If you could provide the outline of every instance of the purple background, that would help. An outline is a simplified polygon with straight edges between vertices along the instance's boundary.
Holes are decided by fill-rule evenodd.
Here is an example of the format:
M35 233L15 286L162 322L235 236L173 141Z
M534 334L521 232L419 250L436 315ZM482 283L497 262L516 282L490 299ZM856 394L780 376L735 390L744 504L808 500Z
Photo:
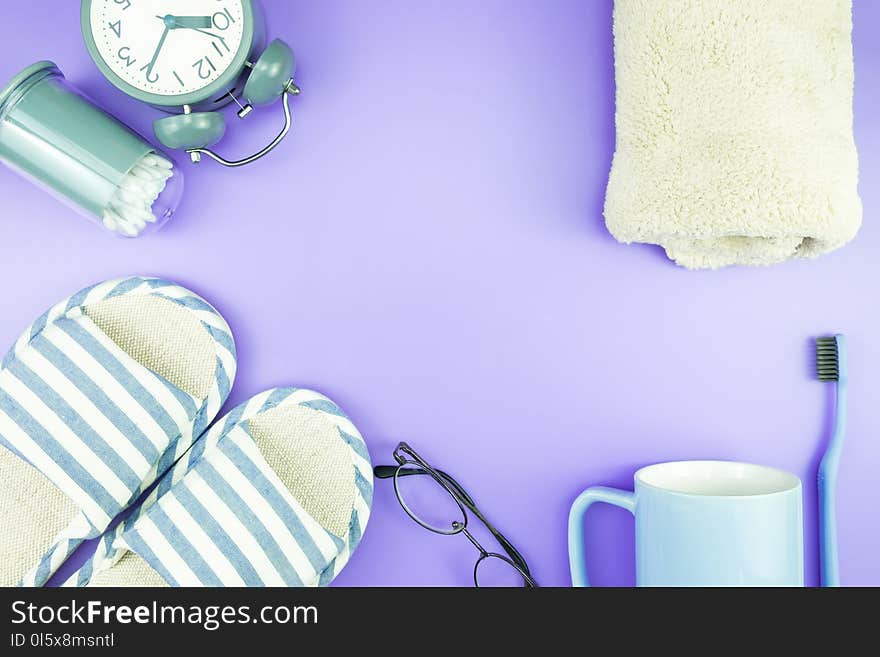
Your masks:
M89 283L130 273L170 277L204 295L228 318L238 342L239 370L230 405L275 384L315 387L339 402L363 431L375 462L387 462L396 442L405 438L433 463L454 473L525 555L543 585L568 585L566 522L569 503L588 484L630 486L632 471L650 462L686 458L742 459L789 469L805 481L807 582L817 582L814 472L823 437L826 387L812 379L811 337L835 330L847 332L851 351L851 425L841 469L839 524L842 580L851 585L880 584L880 511L876 484L880 445L876 424L880 368L880 309L877 302L880 123L877 102L880 91L880 4L861 0L855 6L856 128L866 223L854 244L820 259L761 269L690 272L674 267L656 247L618 245L604 229L601 211L614 140L611 0L293 2L265 1L270 34L290 41L298 55L302 96L295 102L295 132L272 157L241 171L186 164L187 188L178 216L158 235L131 242L110 237L5 169L0 171L3 302L0 344L7 345L48 305ZM470 585L474 550L463 537L444 538L417 528L397 505L389 481L377 481L372 519L360 548L337 585ZM53 58L71 81L146 135L159 113L124 96L103 79L88 57L78 29L79 2L4 3L0 63L3 80L34 60ZM633 522L624 511L599 507L587 516L587 548L595 584L633 584ZM232 128L220 149L240 155L277 131L281 110L275 106Z

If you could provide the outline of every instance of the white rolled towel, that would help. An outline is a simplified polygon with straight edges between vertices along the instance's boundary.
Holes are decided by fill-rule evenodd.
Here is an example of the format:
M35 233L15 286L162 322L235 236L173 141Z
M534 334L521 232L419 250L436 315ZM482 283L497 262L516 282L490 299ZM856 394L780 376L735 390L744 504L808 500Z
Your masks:
M856 235L863 216L857 190L858 164L852 126L853 70L851 0L614 0L617 144L606 194L605 213L607 229L620 241L660 244L677 264L694 269L741 265L765 265L800 257L813 257L841 247Z

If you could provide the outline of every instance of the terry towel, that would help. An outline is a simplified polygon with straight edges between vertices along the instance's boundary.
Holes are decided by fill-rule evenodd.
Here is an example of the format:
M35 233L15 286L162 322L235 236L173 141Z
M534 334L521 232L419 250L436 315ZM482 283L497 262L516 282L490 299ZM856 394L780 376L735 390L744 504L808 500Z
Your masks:
M614 44L616 85L616 147L605 200L606 226L618 241L660 244L677 264L694 269L741 265L765 265L800 257L813 257L841 247L854 237L861 223L861 204L857 193L858 162L852 127L853 68L851 0L614 0Z

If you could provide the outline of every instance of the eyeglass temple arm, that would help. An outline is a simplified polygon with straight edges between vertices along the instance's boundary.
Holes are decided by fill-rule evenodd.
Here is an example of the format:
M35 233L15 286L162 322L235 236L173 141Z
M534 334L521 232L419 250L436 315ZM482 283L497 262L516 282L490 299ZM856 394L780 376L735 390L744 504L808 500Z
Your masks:
M434 469L434 471L445 479L452 487L465 505L485 522L473 500L455 479L450 475L439 469ZM399 469L399 466L389 465L374 466L374 476L381 479L393 478ZM417 467L409 467L400 470L400 476L405 476L431 474L424 469Z
M524 558L508 539L498 530L493 526L477 507L476 504L459 483L450 475L441 470L433 469L448 482L459 496L463 504L483 522L492 534L499 542L514 562L530 576L530 570ZM381 479L393 478L399 469L399 465L382 465L374 467L374 476ZM429 474L426 470L416 467L400 468L400 476L420 475Z

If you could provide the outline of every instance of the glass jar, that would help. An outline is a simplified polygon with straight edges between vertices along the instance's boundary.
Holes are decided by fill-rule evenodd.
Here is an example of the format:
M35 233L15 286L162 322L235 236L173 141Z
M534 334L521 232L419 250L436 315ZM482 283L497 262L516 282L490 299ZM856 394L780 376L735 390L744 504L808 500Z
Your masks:
M0 161L49 191L104 228L122 236L136 237L161 226L173 215L182 195L183 175L171 159L129 128L99 108L68 82L53 62L43 61L29 66L13 78L0 92Z

